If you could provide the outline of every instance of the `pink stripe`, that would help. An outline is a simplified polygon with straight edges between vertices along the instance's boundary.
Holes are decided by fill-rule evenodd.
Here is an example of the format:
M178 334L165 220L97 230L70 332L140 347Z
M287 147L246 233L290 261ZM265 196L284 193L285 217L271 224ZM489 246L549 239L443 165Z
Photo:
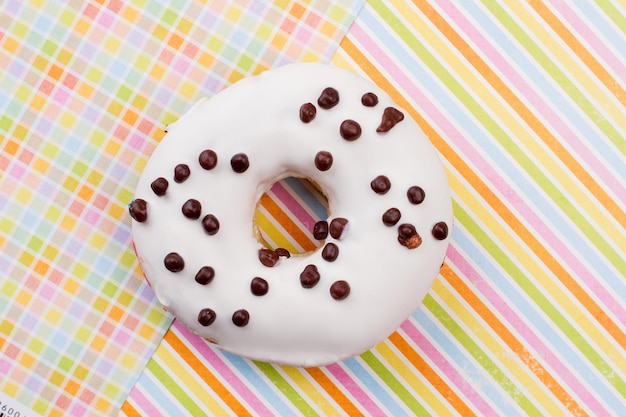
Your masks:
M569 3L562 1L550 1L551 5L556 9L563 20L567 20L570 25L568 29L573 30L577 33L577 38L582 39L589 47L589 49L593 51L593 55L597 55L601 56L604 63L611 67L615 75L620 76L626 76L626 69L613 53L605 46L605 42L597 37L593 30L590 30L588 26L584 23L570 7L568 7Z
M577 255L573 253L562 243L564 239L554 234L552 230L545 226L545 222L538 216L536 211L528 206L525 201L493 168L492 164L485 160L465 138L434 105L428 105L429 101L413 84L406 76L403 70L396 66L392 60L385 59L377 62L377 66L382 67L390 74L390 78L400 85L404 92L411 91L411 98L417 102L427 104L421 107L421 111L429 116L426 118L432 120L437 124L438 130L444 132L444 136L454 143L461 151L465 159L470 161L478 170L482 178L490 181L490 185L494 192L505 198L508 206L512 208L530 225L534 234L539 236L550 248L549 252L557 254L563 262L567 264L574 273L576 278L583 282L602 304L619 320L626 325L626 315L621 306L600 282L596 278L579 260ZM386 56L385 52L378 48L377 44L360 28L357 21L351 27L350 34L358 38L361 43L368 46L370 54L375 57L382 57ZM534 247L529 249L536 253Z
M366 394L354 380L351 376L346 373L342 366L337 363L326 366L326 368L349 393L364 407L367 412L366 415L379 416L385 415L385 413L371 400L370 395Z
M157 408L153 406L155 402L153 398L147 398L136 385L132 390L130 396L139 408L139 410L137 410L141 415L153 417L164 416Z
M576 154L576 159L584 161L587 170L595 172L594 177L600 179L612 192L616 198L621 198L622 203L626 204L626 192L616 176L606 169L606 164L596 158L594 153L580 140L577 134L570 129L566 123L566 119L559 116L553 110L553 105L545 102L539 95L535 94L536 89L527 84L520 75L520 71L516 71L497 51L465 17L463 13L448 2L442 2L438 5L447 12L448 18L455 22L458 28L463 28L464 36L470 39L507 79L507 84L515 86L516 94L526 97L527 102L532 103L534 114L539 114L546 120L550 127L557 132L560 138L565 138L568 144Z
M516 314L510 307L506 301L499 297L497 293L488 285L477 271L473 267L456 249L454 245L450 245L447 254L448 261L453 263L459 271L463 271L464 277L468 279L475 290L481 293L498 312L500 316L506 321L506 325L511 326L525 341L524 345L532 346L535 351L541 353L541 361L533 356L537 361L546 363L559 377L565 383L571 388L582 401L585 406L593 409L595 415L610 415L595 398L593 394L586 390L584 386L579 383L579 378L571 373L569 369L558 358L550 347L546 346L543 342L526 324L524 319ZM527 365L524 355L518 355L522 361ZM543 378L538 374L540 380L544 382Z
M227 364L223 361L204 343L202 339L189 331L186 327L175 320L173 324L172 329L178 333L182 340L188 344L192 345L205 361L212 366L214 370L218 372L230 386L233 389L254 409L256 415L272 416L273 414L230 368Z
M306 210L304 210L299 201L294 198L290 191L288 191L280 182L276 182L271 188L270 192L277 197L292 214L297 218L299 222L306 226L309 231L317 220L312 217Z
M435 346L431 344L425 336L412 324L410 320L405 320L401 326L401 328L405 333L431 360L454 385L475 407L479 411L478 415L497 415L496 411L492 409L490 405L484 400L478 392L476 392L463 376L459 374L455 368L439 351Z

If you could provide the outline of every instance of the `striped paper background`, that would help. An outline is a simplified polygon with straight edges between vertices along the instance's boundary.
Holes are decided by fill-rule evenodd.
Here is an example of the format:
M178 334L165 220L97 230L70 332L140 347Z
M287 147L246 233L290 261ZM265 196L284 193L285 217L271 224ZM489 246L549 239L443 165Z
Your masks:
M227 1L94 0L90 1L0 0L0 391L45 416L83 416L116 415L171 322L144 281L131 248L130 221L126 210L144 164L163 134L162 126L176 119L195 99L212 94L238 79L274 65L300 60L317 60L332 55L360 6L359 2L250 1ZM0 403L0 414L9 413Z
M625 82L626 16L621 5L607 2L446 2L371 1L367 2L331 60L333 64L353 70L385 88L417 120L441 154L450 179L456 223L445 267L421 306L390 338L362 356L322 368L300 369L253 362L211 348L175 322L122 409L124 415L461 415L536 415L617 416L626 414L626 230L626 145ZM270 204L266 210L276 217L269 225L284 222L283 206Z

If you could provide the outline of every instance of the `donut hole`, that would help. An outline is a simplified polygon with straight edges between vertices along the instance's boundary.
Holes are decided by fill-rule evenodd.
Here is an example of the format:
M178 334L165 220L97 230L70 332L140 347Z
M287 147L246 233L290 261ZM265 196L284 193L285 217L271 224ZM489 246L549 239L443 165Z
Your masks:
M254 219L254 230L258 241L265 247L272 250L279 248L287 249L291 255L304 254L312 252L323 246L323 241L318 240L313 237L313 228L316 222L328 219L329 213L328 198L316 183L310 179L293 176L289 176L273 183L267 192L263 194L257 204Z

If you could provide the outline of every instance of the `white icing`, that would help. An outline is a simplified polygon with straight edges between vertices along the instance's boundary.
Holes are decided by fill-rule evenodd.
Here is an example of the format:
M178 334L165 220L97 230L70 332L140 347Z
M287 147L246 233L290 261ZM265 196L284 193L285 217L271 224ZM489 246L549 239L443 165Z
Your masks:
M453 218L447 178L433 146L409 115L387 133L376 133L385 107L396 106L388 95L373 84L348 71L321 64L292 64L240 81L209 100L202 100L172 126L150 159L137 186L136 197L148 202L148 221L141 223L133 221L134 244L143 270L160 302L195 333L217 343L220 348L257 360L300 366L319 366L359 354L385 339L418 307L438 273L450 238L436 240L431 234L432 225L443 220L451 229ZM329 198L330 220L342 216L350 221L340 240L327 238L339 246L339 256L333 263L321 259L322 248L310 254L281 259L273 269L261 265L257 252L262 246L254 235L253 219L256 205L262 194L278 179L294 174L314 180ZM408 249L397 242L397 226L383 225L381 215L392 206L402 211L400 223L412 223L424 241L417 249ZM362 127L362 136L352 143L341 138L338 127L345 118L357 121ZM341 99L336 107L325 111L317 105L317 99L324 87L336 87ZM316 265L322 277L312 289L302 288L299 277L307 264ZM165 269L163 259L170 252L178 252L185 260L185 269L175 274ZM180 208L191 197L202 203L202 214L199 220L186 219ZM352 289L347 299L335 300L328 293L332 282L345 279ZM199 167L198 154L210 148L219 156L217 166L210 172ZM249 156L250 168L241 175L232 171L229 158L242 152ZM220 231L212 237L205 233L200 223L205 214L214 214L220 221ZM314 157L321 150L329 151L335 159L331 168L323 173L315 167ZM195 274L204 264L215 268L215 279L205 287L195 282ZM388 176L392 188L384 195L373 193L370 181L380 174ZM411 185L421 185L427 196L422 204L412 205L405 194ZM250 290L250 281L258 275L269 282L269 293L255 297ZM310 102L317 106L316 118L306 125L299 118L300 105ZM191 169L191 176L181 184L173 181L174 166L185 162ZM151 181L162 176L170 182L166 194L159 198L150 188ZM206 307L214 310L218 318L208 327L198 324L198 312ZM232 313L243 308L251 314L247 327L237 327L231 322ZM361 95L373 91L380 101L374 108L361 105Z

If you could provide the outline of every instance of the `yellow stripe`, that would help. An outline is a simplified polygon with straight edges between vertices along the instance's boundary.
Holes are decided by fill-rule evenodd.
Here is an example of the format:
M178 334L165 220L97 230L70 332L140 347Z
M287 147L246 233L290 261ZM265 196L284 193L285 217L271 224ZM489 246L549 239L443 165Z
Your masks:
M268 217L264 213L259 210L255 216L255 221L258 227L264 231L274 242L277 246L286 249L291 253L297 253L302 250L295 246L288 240Z
M306 396L312 400L316 407L317 407L322 411L321 415L330 416L341 414L341 409L337 408L327 400L323 390L311 383L304 371L295 367L285 366L279 367L291 381L293 384L298 386L304 396Z
M399 357L393 349L389 346L388 341L384 341L376 346L375 350L379 353L386 363L390 365L397 373L396 377L404 382L405 387L409 386L420 399L422 403L428 404L428 407L434 411L434 415L439 416L452 416L456 415L453 409L449 408L447 403L445 404L441 402L439 393L435 390L433 386L425 384L423 380L416 376L416 370L408 366L403 358Z
M545 151L545 145L537 139L533 132L519 122L519 117L507 105L503 105L504 100L489 89L487 83L476 75L441 39L438 34L430 30L427 20L412 26L425 40L425 44L430 45L440 59L444 60L449 67L454 68L455 76L471 94L475 98L479 98L484 108L492 113L495 121L510 131L510 136L525 147L534 161L546 172L550 175L558 188L566 190L570 199L581 212L586 212L586 217L597 224L604 234L612 240L613 245L617 247L623 240L621 233L621 227L610 219L598 206L598 202L594 199L590 199L588 193L583 191L582 187L572 180L573 175L568 171L561 169L559 164L555 164L553 156ZM398 7L401 16L412 22L419 22L422 17L406 4L402 3ZM606 95L603 100L608 100Z

